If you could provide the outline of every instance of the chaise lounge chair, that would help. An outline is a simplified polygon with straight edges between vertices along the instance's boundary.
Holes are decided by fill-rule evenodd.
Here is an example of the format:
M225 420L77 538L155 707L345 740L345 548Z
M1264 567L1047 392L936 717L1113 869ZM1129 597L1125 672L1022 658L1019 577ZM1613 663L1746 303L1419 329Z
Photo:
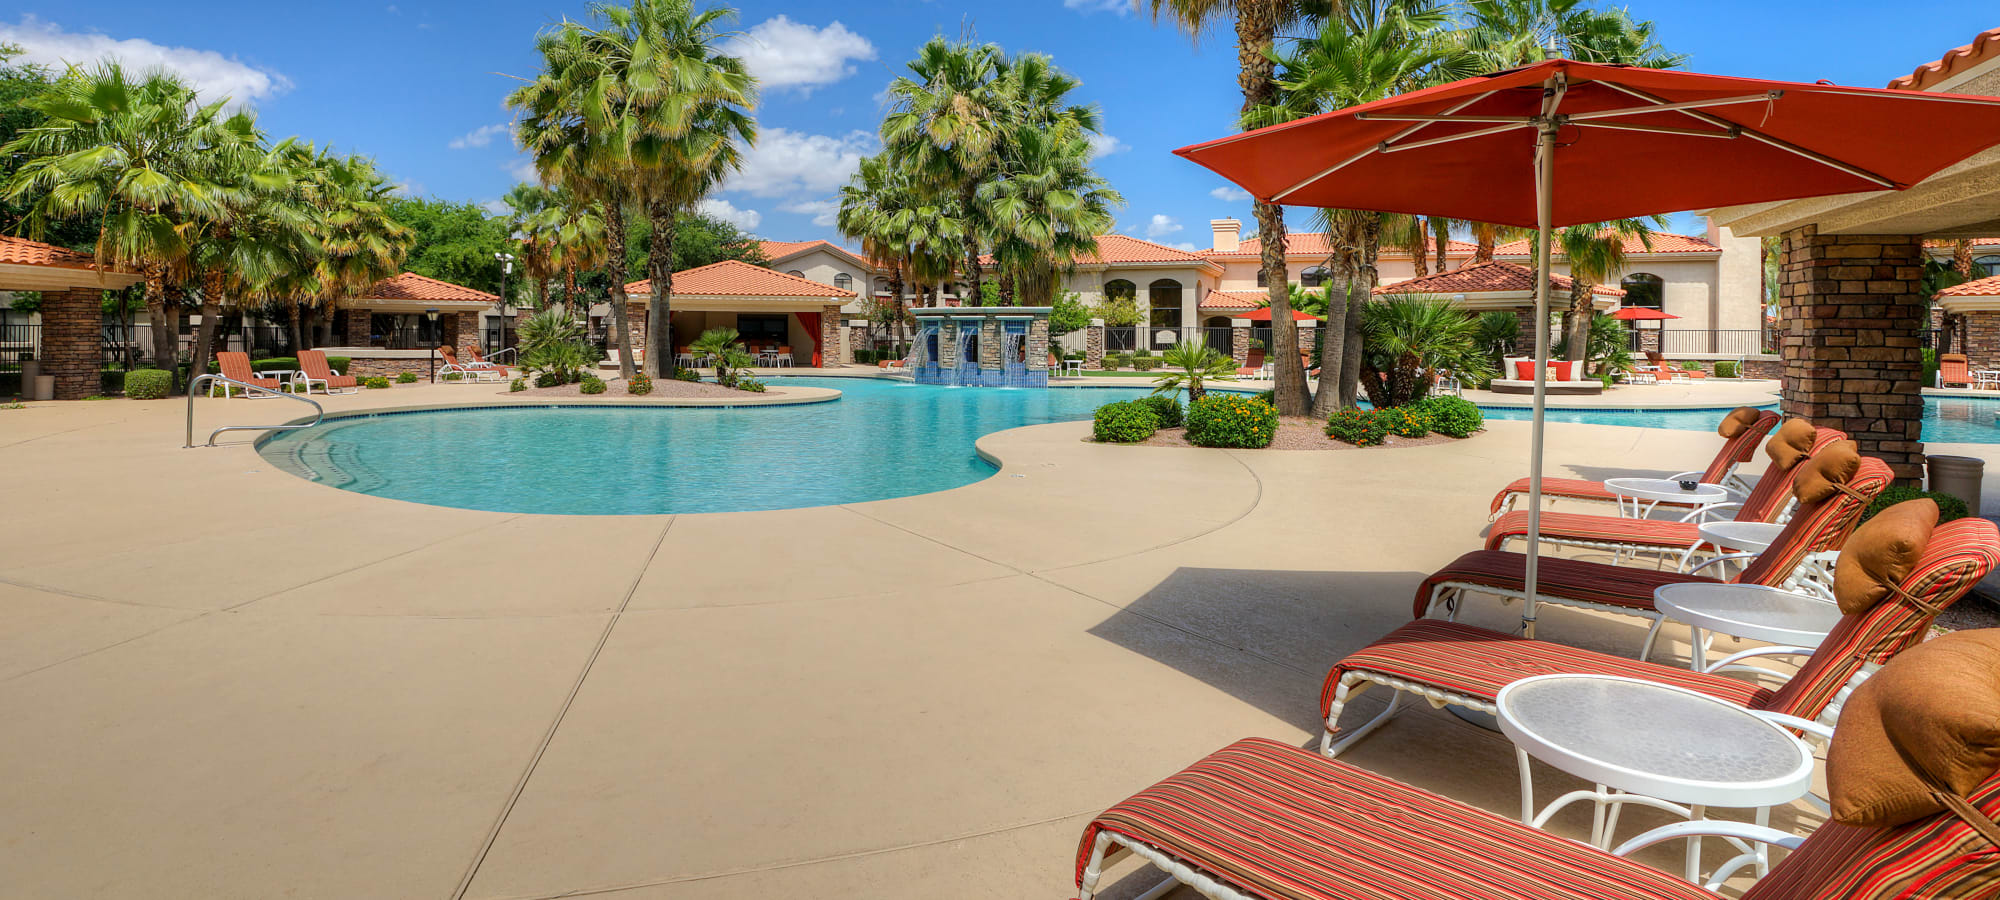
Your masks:
M1955 384L1960 384L1968 388L1975 387L1975 382L1969 367L1969 360L1964 354L1942 354L1938 356L1939 368L1936 387L1943 388Z
M260 376L254 371L247 353L236 351L216 352L216 359L221 374L229 380L252 385L274 391L280 391L284 388L281 380L275 377ZM226 399L234 395L234 385L211 381L208 395L213 398L219 389ZM254 391L245 391L245 396L251 398L261 398L269 395Z
M360 390L357 378L335 372L331 368L323 351L317 350L299 351L297 358L301 369L294 377L294 385L304 385L306 393L311 393L313 386L318 385L322 393L356 393Z
M1717 433L1725 442L1704 470L1679 473L1668 477L1672 480L1692 480L1721 485L1747 494L1751 489L1735 472L1738 465L1751 459L1758 445L1772 429L1779 426L1780 417L1776 413L1741 406L1727 414L1718 426ZM1544 501L1559 499L1582 500L1616 503L1619 497L1607 489L1601 481L1544 477L1542 490ZM1509 484L1494 496L1491 506L1491 516L1495 518L1512 509L1518 500L1529 493L1529 479L1524 477Z
M498 380L505 380L507 374L505 370L491 364L478 364L460 363L452 347L440 345L437 350L445 363L437 369L436 375L441 380L445 375L455 373L461 375L464 382L488 380L482 376L498 376Z
M1647 658L1663 618L1654 605L1654 591L1666 583L1713 583L1721 579L1562 558L1541 557L1535 596L1525 593L1525 555L1509 551L1483 550L1470 552L1429 576L1418 589L1413 614L1419 619L1441 610L1454 620L1469 593L1491 594L1507 601L1524 600L1523 633L1534 638L1537 607L1544 603L1603 611L1652 620L1639 658ZM1891 469L1879 459L1858 457L1851 442L1840 442L1803 463L1793 489L1799 507L1770 545L1727 582L1824 593L1809 585L1821 568L1810 564L1815 555L1838 550L1858 523L1863 510L1894 479Z
M1684 561L1705 543L1699 533L1700 523L1684 519L1678 521L1544 511L1540 523L1540 539L1544 544L1610 550L1620 553L1677 553ZM1792 419L1764 445L1771 461L1751 492L1742 502L1720 504L1700 510L1707 513L1733 506L1737 508L1732 521L1768 523L1782 521L1793 500L1792 483L1801 463L1826 447L1848 438L1844 432L1826 428L1814 429L1802 419ZM1505 550L1510 542L1526 540L1529 512L1519 509L1502 515L1488 530L1486 549ZM1803 451L1796 445L1803 439L1808 442Z
M1923 640L1937 614L1960 599L2000 562L2000 529L1984 519L1966 518L1936 526L1921 545L1904 545L1901 574L1859 552L1842 562L1837 592L1844 596L1866 594L1864 577L1894 586L1880 592L1874 604L1846 614L1817 648L1758 647L1725 657L1700 672L1515 636L1450 621L1422 619L1402 627L1333 665L1323 685L1320 700L1325 723L1321 752L1336 756L1397 714L1407 693L1437 706L1455 705L1491 713L1500 687L1520 678L1547 673L1593 673L1638 678L1690 689L1758 711L1810 722L1818 720L1871 664L1879 664ZM1397 692L1384 712L1343 736L1337 723L1345 705L1368 686L1380 684ZM1728 670L1770 674L1769 670L1739 665L1744 659L1770 656L1806 656L1800 669L1776 689L1717 674ZM1917 500L1898 505L1898 517L1883 513L1855 536L1855 549L1872 548L1910 512L1899 508L1927 504L1932 523L1937 513L1933 501Z

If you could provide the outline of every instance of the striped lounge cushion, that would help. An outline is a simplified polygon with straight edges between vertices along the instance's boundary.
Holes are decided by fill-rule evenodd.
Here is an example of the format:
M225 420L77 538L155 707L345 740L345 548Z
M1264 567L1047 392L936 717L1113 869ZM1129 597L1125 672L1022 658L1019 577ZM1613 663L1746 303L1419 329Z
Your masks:
M1619 496L1609 491L1601 482L1578 479L1544 477L1543 482L1543 495L1547 497L1592 500L1610 503L1618 500ZM1529 479L1524 477L1516 480L1496 494L1491 503L1490 512L1497 513L1508 497L1514 494L1527 494L1530 489Z
M1156 849L1251 896L1273 900L1632 900L1715 900L1715 896L1679 879L1499 816L1380 777L1365 770L1273 741L1249 738L1225 748L1103 813L1084 832L1077 872L1079 885L1100 831L1107 831Z
M1541 534L1548 539L1681 548L1690 546L1700 539L1696 523L1570 513L1544 512L1541 518ZM1505 513L1491 526L1486 543L1487 550L1498 549L1508 538L1525 537L1528 531L1528 510Z
M1694 672L1685 668L1655 664L1537 640L1533 640L1444 620L1420 619L1398 629L1338 662L1330 671L1321 690L1320 709L1323 718L1329 714L1342 677L1353 671L1373 672L1470 696L1492 704L1503 686L1521 678L1554 673L1586 673L1628 677L1683 687L1751 708L1763 702L1773 692L1742 680Z
M1830 822L1820 826L1803 845L1743 895L1743 900L1995 900L2000 897L2000 849L1955 815L1943 814L1889 829L1861 828ZM1990 779L1967 799L1990 817L2000 817L2000 779Z
M1537 595L1643 610L1653 610L1654 590L1661 585L1683 583L1717 583L1716 579L1678 573L1559 558L1539 558ZM1420 618L1427 614L1435 587L1446 582L1463 582L1518 592L1525 589L1525 554L1509 551L1483 550L1470 552L1429 576L1417 589L1413 616Z

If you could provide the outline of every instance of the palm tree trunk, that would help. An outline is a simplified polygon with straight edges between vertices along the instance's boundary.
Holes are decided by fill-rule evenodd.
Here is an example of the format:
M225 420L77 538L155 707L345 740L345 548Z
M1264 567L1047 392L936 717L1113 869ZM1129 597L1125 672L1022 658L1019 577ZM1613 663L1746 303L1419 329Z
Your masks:
M303 321L304 313L302 301L294 301L288 304L288 323L292 346L295 356L298 351L305 350Z
M1378 259L1382 220L1381 214L1370 213L1363 216L1360 231L1361 255L1356 289L1348 298L1339 383L1340 400L1343 407L1356 406L1364 348L1362 329L1366 308L1379 281Z
M1004 307L1010 307L1015 305L1016 281L1012 272L1003 270L998 277L998 305Z
M652 226L649 244L648 273L653 293L653 302L648 312L647 351L647 373L656 377L671 377L675 358L672 353L671 298L674 252L678 216L672 202L655 198L647 204Z
M1497 228L1489 224L1476 223L1473 228L1476 245L1475 253L1471 261L1472 265L1494 261L1497 238Z
M191 354L191 378L207 371L208 362L212 357L213 343L218 323L221 317L221 272L211 272L204 279L200 309L202 320L196 331Z
M1973 273L1974 258L1973 253L1973 242L1967 238L1954 241L1953 268L1959 274L1970 277Z
M1419 242L1411 248L1412 250L1414 278L1422 278L1429 274L1429 256L1424 242Z
M620 376L629 383L635 371L634 358L635 348L631 346L629 323L628 300L625 288L626 274L626 232L622 197L613 196L604 203L607 247L606 269L610 279L609 294L614 332L611 342L618 352ZM575 272L572 264L569 300L576 306ZM665 298L655 294L652 306L657 309L664 304Z
M960 298L960 306L983 306L982 291L982 275L979 262L979 237L971 227L967 227L963 239L964 263L967 267L965 275L969 284L970 296ZM969 182L961 187L960 194L961 208L968 222L973 218L972 212L976 207L976 185Z
M1332 270L1327 307L1327 322L1322 326L1321 349L1322 368L1312 411L1314 418L1325 419L1341 408L1340 372L1344 369L1348 302L1355 289L1355 274L1346 254L1335 254L1329 266ZM1341 287L1337 294L1330 289L1334 285Z
M1574 361L1586 360L1587 356L1590 324L1594 311L1591 304L1592 286L1580 278L1572 277L1569 309L1565 321L1567 350L1564 359Z
M1447 271L1447 253L1449 245L1449 232L1450 222L1449 218L1433 216L1429 220L1434 236L1435 250L1435 270L1440 273Z
M1285 261L1286 230L1281 207L1259 200L1253 205L1260 243L1261 267L1265 275L1272 318L1272 349L1275 373L1274 400L1279 415L1300 416L1308 414L1312 402L1300 353L1297 325L1292 316ZM1239 71L1238 80L1243 96L1242 113L1246 115L1256 108L1270 102L1275 96L1274 63L1268 54L1275 42L1279 9L1276 0L1243 0L1237 3L1236 31Z
M178 341L177 315L172 314L168 307L164 279L157 267L147 265L145 273L144 305L149 317L149 333L153 347L152 352L154 365L171 372L176 370L178 361L177 345ZM190 372L190 379L199 374Z
M904 342L905 307L903 294L904 285L901 267L894 267L890 275L891 309L895 317L891 332L891 350L892 354L900 348Z

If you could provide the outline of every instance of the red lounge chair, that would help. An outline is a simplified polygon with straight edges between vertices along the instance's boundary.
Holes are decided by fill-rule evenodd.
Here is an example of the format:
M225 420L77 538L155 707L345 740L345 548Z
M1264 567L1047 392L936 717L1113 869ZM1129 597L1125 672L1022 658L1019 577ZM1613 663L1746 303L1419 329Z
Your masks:
M219 369L225 378L275 391L282 390L282 382L276 377L259 376L254 371L246 352L224 351L216 354ZM225 398L232 396L238 388L219 382L210 382L209 396L214 397L219 389ZM256 398L268 396L254 391L245 391L245 396Z
M1540 540L1548 544L1639 553L1679 553L1685 557L1702 546L1698 522L1645 519L1577 513L1543 512L1540 524ZM1775 456L1749 495L1742 502L1708 509L1737 506L1734 522L1776 522L1788 508L1794 479L1803 459L1785 468ZM1488 530L1486 549L1493 550L1506 549L1509 542L1526 539L1529 512L1518 510L1503 514ZM1833 429L1818 428L1811 454L1847 438L1846 433Z
M506 376L506 371L491 364L467 364L459 361L452 347L441 345L437 349L444 362L435 373L440 378L451 373L457 373L462 376L462 380L469 383L478 380L484 375L496 375L503 380Z
M466 349L471 360L468 366L475 369L482 368L496 369L504 375L508 372L508 366L488 359L483 354L475 345Z
M1480 593L1524 601L1524 634L1533 638L1537 608L1541 602L1615 613L1652 620L1640 657L1648 656L1663 618L1654 605L1654 589L1666 584L1716 582L1708 577L1544 556L1539 561L1537 590L1533 598L1525 595L1525 555L1509 551L1483 550L1468 553L1431 575L1418 589L1413 614L1419 619L1441 608L1453 619L1469 593ZM1891 483L1893 474L1885 462L1864 456L1852 477L1825 499L1801 504L1777 538L1728 582L1791 589L1819 568L1807 565L1813 555L1838 550L1856 526L1868 503ZM1800 465L1816 467L1831 460L1829 453Z
M1726 438L1723 445L1703 471L1679 473L1668 477L1674 480L1691 480L1736 487L1747 493L1750 489L1734 473L1738 465L1751 459L1758 445L1781 420L1776 413L1762 411L1757 420L1742 431ZM1614 503L1619 499L1598 481L1544 477L1543 496L1545 500L1556 499L1586 500ZM1496 494L1491 503L1491 515L1496 518L1513 507L1517 499L1529 493L1529 480L1524 477L1513 482ZM1719 435L1725 426L1718 426Z
M1939 356L1938 388L1946 387L1952 384L1961 384L1969 388L1974 386L1974 381L1970 372L1968 358L1962 354L1943 354Z
M1406 692L1437 705L1457 705L1492 713L1499 688L1519 678L1548 673L1593 673L1647 679L1698 691L1757 711L1816 721L1868 665L1881 663L1924 640L1936 615L1966 594L2000 562L2000 530L1984 519L1964 518L1938 526L1897 593L1864 612L1844 617L1816 649L1759 647L1712 663L1706 672L1624 658L1445 621L1424 619L1402 627L1332 666L1319 698L1326 727L1321 750L1335 756L1395 716ZM1736 664L1748 657L1810 654L1792 678L1776 689L1713 673L1749 669ZM1343 736L1337 723L1346 703L1372 683L1397 690L1387 710Z
M356 393L360 390L357 378L332 371L322 350L306 350L299 353L297 357L301 369L295 377L295 384L303 384L308 394L314 385L318 385L323 393Z

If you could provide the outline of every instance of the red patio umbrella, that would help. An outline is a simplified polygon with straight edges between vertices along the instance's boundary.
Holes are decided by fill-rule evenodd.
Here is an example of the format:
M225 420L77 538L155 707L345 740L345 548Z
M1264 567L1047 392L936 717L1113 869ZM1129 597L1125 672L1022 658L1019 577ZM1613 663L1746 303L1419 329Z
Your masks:
M1611 314L1612 318L1624 321L1647 321L1677 319L1681 317L1655 309L1644 307L1623 307Z
M2000 141L2000 99L1747 79L1554 59L1182 148L1175 152L1220 174L1262 200L1295 205L1432 215L1538 228L1535 377L1525 589L1533 597L1537 579L1546 366L1550 229L1556 227L1702 208L1873 190L1899 190Z
M1252 321L1267 322L1272 320L1272 314L1269 307L1262 307L1234 317ZM1316 320L1321 320L1325 317L1316 316L1297 310L1292 310L1293 319L1297 321Z

